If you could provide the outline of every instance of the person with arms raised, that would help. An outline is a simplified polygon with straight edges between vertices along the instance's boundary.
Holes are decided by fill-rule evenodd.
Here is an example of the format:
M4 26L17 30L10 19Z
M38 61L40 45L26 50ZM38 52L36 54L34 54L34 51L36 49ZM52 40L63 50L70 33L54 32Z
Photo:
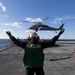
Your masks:
M40 41L40 38L36 32L31 32L28 37L28 40L26 41L21 41L21 38L20 40L15 38L11 33L10 31L6 31L6 32L9 37L15 44L24 49L24 54L23 61L26 68L26 75L34 75L35 72L36 74L37 75L45 75L43 67L44 65L44 55L43 51L45 48L53 46L57 40L58 40L60 36L64 31L65 30L61 30L58 34L58 35L53 37L51 40L52 41Z

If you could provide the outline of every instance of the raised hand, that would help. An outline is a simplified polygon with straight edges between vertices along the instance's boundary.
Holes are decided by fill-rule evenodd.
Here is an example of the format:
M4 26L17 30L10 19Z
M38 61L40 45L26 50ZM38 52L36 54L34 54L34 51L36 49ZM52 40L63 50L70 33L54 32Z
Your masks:
M11 36L11 32L10 31L6 31L6 34L9 36Z
M60 35L61 34L66 30L64 29L60 31Z

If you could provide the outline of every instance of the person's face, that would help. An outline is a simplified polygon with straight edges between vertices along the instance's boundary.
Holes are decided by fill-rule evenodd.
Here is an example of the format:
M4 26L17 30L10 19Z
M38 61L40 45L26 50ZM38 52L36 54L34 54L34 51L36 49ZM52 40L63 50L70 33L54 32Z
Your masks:
M37 44L39 40L37 36L37 39L36 37L32 37L31 39L30 37L30 40L32 43Z
M37 43L39 39L37 33L33 32L34 33L30 33L29 38L32 43Z

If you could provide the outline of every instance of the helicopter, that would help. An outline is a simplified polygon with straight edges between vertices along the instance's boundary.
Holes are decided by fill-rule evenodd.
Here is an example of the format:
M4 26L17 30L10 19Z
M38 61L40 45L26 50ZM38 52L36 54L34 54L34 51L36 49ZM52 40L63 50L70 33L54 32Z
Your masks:
M30 27L26 29L35 30L36 32L40 30L49 31L55 31L60 30L64 30L63 25L64 27L64 23L63 22L59 28L57 28L51 27L47 25L42 23L44 21L48 19L48 17L44 19L44 20L40 22L36 22L24 21L20 21L22 22L26 22L35 23L35 25L33 25Z

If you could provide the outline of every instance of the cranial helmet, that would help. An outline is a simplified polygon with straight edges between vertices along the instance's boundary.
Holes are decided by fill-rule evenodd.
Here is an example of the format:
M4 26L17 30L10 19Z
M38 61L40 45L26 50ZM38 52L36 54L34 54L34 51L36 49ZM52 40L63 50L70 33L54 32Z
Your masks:
M34 38L39 39L39 37L37 33L35 32L30 32L28 39Z

